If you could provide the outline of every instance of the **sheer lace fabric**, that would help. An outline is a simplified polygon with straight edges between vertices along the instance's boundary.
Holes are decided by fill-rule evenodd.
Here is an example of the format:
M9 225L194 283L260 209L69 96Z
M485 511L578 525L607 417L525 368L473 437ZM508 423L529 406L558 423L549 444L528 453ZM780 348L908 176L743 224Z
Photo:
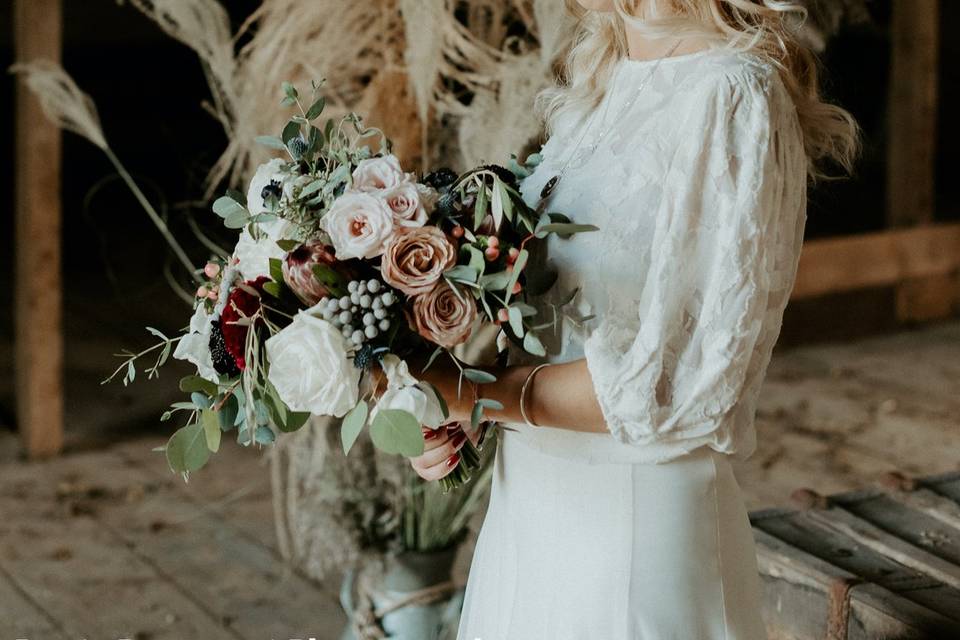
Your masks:
M588 120L620 117L590 157L574 159L553 195L550 210L568 213L576 222L596 224L601 231L548 241L546 253L560 276L552 292L541 301L547 309L574 290L578 292L545 342L555 363L585 357L609 432L602 435L510 424L530 444L553 454L608 461L663 462L703 445L745 458L755 447L753 420L758 392L780 329L783 312L794 282L806 215L806 160L796 112L774 66L750 54L725 51L710 51L653 62L619 61L607 99L585 119L567 115L542 150L543 162L522 184L523 196L533 205L544 184L561 170L586 130L580 150L593 145L608 123ZM637 96L625 114L622 108Z

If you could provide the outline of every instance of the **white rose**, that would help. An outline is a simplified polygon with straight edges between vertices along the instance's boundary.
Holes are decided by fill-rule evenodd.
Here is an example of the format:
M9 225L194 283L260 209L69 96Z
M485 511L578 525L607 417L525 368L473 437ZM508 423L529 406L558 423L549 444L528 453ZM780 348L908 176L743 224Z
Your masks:
M427 221L429 212L435 204L437 196L434 190L422 184L411 182L404 182L380 193L392 211L395 223L400 226L413 227L423 226Z
M444 422L443 410L433 390L419 383L409 372L406 362L391 354L387 354L383 359L381 364L388 381L387 387L371 413L371 421L380 410L394 409L406 411L414 416L420 424L435 429Z
M247 209L253 216L268 212L263 197L263 189L274 181L278 183L282 188L290 177L284 170L284 161L278 157L258 167L248 189L247 198Z
M366 191L392 188L410 179L409 175L404 173L396 156L391 154L385 156L361 160L353 172L353 189Z
M338 259L363 258L373 258L383 253L386 242L392 237L394 231L393 214L384 200L364 192L347 192L337 199L325 216L321 220L321 226L329 234Z
M282 219L277 219L269 222L259 223L257 227L261 237L257 240L251 235L247 227L243 229L233 254L238 261L237 267L242 278L246 281L255 279L261 276L270 276L269 263L271 258L283 259L287 253L277 245L277 240L290 239L294 225Z
M305 312L298 313L291 324L267 340L265 345L269 363L268 379L276 389L281 399L294 411L306 411L316 415L342 417L358 403L360 371L347 356L346 343L340 331L327 321Z
M200 303L191 319L189 332L180 339L173 353L174 358L190 362L197 367L198 375L212 382L218 382L218 375L213 366L209 345L213 316L207 314L204 305Z

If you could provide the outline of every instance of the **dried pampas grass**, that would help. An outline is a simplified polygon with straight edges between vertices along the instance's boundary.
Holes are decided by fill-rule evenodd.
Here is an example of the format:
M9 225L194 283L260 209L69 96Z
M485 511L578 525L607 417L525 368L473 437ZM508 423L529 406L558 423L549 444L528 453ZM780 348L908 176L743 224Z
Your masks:
M37 98L47 118L58 127L75 133L83 137L101 149L106 151L108 147L101 125L96 107L92 99L80 89L69 75L57 64L48 60L39 60L13 65L10 69L11 73L21 76L26 86Z

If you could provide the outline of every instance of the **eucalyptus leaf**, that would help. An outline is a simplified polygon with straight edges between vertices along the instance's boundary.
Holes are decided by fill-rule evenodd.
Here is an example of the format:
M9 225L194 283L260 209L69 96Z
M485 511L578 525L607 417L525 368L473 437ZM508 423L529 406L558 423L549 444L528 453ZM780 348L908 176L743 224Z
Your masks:
M471 412L471 425L473 430L477 429L482 418L484 406L480 402L475 403Z
M195 407L199 409L210 409L211 403L210 396L204 393L199 391L191 392L191 400Z
M527 352L537 356L545 356L546 354L545 348L535 332L529 330L523 338L523 347Z
M216 453L219 449L221 438L221 432L219 418L216 412L210 409L205 409L201 414L201 422L203 429L207 447L212 453Z
M424 449L424 441L421 426L414 416L406 411L394 409L385 409L377 412L370 426L370 436L375 446L386 453L400 454L409 457L413 457L421 455Z
M232 197L228 196L222 196L213 202L212 209L217 215L223 218L227 218L233 215L249 215L247 209Z
M325 97L320 97L311 105L306 114L306 119L311 121L315 119L320 116L324 109L325 105Z
M487 187L481 182L478 186L474 208L474 229L478 228L486 215L488 206L487 191Z
M285 145L289 145L291 141L300 135L300 129L301 125L297 122L291 119L285 126L282 132L281 139Z
M463 371L463 375L469 380L478 384L486 384L496 382L496 376L488 372L482 370L470 368L465 368Z
M166 445L165 452L168 464L171 470L177 473L185 474L202 468L209 459L210 454L203 428L199 423L193 423L180 429L173 434Z
M504 270L499 272L482 275L479 281L480 286L486 290L493 291L501 291L506 289L512 278L512 273Z
M512 271L510 273L510 278L505 290L505 301L509 303L513 290L522 272L525 267L529 257L529 252L525 249L521 249L514 263Z
M250 220L249 214L245 212L239 212L227 216L224 220L224 226L230 229L242 229Z
M504 409L504 405L500 402L496 400L489 398L480 398L477 400L477 404L480 404L483 408L497 411L501 411Z
M323 179L318 179L313 181L308 184L300 191L299 195L302 199L308 197L317 192L324 187L327 183L327 181Z
M273 430L268 427L263 425L258 425L254 433L254 441L259 444L264 445L268 445L274 443L276 438L276 435Z
M444 272L444 276L450 279L455 280L473 283L477 282L478 277L478 273L472 266L462 265L457 265Z
M281 138L274 136L259 136L255 138L255 142L266 147L279 150L285 150L286 146Z
M217 414L220 430L225 432L232 430L235 426L239 409L239 404L235 394L232 394L222 401L221 407Z
M341 440L344 454L347 455L361 432L367 420L369 408L367 404L364 400L360 400L356 406L351 411L347 413L342 422L341 427Z
M535 234L537 238L543 238L551 233L555 233L559 236L564 237L568 237L574 234L587 232L598 231L599 227L588 224L564 223L551 223L543 225L538 225Z
M299 241L291 239L282 239L276 241L277 246L283 251L290 252L294 250L299 247L301 243Z
M509 324L514 333L518 338L522 338L524 334L524 328L522 320L522 315L520 311L521 310L514 306L508 309L508 314Z
M183 377L179 382L179 388L181 392L190 393L197 391L201 391L209 396L213 396L217 394L218 390L218 385L197 375Z
M491 198L490 209L493 217L494 229L500 229L504 215L504 193L501 181L495 177L493 187L491 193Z

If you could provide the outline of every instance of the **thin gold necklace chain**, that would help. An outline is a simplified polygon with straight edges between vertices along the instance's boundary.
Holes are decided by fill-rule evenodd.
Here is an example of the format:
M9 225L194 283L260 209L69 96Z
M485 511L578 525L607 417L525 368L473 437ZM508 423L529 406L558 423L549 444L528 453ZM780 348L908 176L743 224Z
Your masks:
M603 130L590 147L589 154L583 161L580 166L592 157L609 132L613 129L615 124L632 108L645 88L656 72L663 60L670 57L677 49L682 42L677 41L664 56L660 57L638 87L632 99L620 109L615 119L609 125L607 129ZM547 200L572 163L588 133L592 130L598 112L594 111L589 121L583 130L576 144L572 149L560 171L545 184L540 195L541 203L538 208L541 212ZM608 90L604 100L604 109L599 121L602 123L606 120L612 100L612 91Z

